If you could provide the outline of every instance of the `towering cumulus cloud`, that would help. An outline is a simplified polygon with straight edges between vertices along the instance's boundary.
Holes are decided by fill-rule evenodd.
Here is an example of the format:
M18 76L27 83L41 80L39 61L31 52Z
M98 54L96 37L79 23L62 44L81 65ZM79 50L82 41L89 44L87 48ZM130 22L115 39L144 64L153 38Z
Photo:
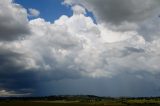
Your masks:
M1 0L0 3L0 96L26 96L32 93L36 95L41 95L39 92L43 91L44 95L54 92L56 94L64 93L65 94L85 93L88 89L87 93L100 95L123 96L136 96L157 95L160 93L158 90L160 86L156 81L159 81L160 67L159 63L160 59L160 36L159 29L160 25L159 14L159 0L64 0L63 5L70 5L74 15L70 16L63 15L52 23L47 21L43 18L39 18L28 20L29 15L37 16L41 13L37 10L31 8L27 14L27 10L20 5L15 3L11 0ZM95 24L92 18L86 14L91 11L96 18L97 23ZM101 86L104 85L101 89L96 86ZM54 89L50 93L48 89ZM58 90L65 91L60 93ZM80 89L81 86L84 89ZM88 82L91 86L87 84Z

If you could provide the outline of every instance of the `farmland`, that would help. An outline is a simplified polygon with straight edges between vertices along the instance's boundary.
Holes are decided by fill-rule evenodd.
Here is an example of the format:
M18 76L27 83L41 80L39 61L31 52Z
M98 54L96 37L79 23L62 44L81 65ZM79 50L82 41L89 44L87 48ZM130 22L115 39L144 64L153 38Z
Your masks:
M156 97L156 98L151 97L149 98L123 98L125 97L117 98L104 97L90 96L52 96L50 97L37 97L39 98L34 97L30 98L31 97L23 98L1 98L0 101L0 106L160 106L160 98Z

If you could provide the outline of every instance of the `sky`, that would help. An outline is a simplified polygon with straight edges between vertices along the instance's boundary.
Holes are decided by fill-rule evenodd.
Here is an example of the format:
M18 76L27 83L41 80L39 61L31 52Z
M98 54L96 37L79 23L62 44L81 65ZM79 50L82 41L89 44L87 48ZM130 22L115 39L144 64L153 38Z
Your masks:
M91 95L116 97L125 96L133 97L154 96L160 96L160 34L159 30L160 26L160 1L158 0L79 0L0 0L0 97L13 96L38 96L61 95Z

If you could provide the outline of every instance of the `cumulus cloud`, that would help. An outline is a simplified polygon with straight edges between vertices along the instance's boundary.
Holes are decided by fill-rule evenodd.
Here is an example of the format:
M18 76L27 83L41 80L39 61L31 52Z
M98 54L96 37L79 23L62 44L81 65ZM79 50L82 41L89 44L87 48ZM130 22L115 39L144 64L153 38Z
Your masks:
M73 15L70 17L63 15L52 23L48 22L41 18L38 18L28 21L26 9L11 1L7 0L4 2L0 2L3 7L0 7L13 15L11 16L6 12L0 11L0 19L9 19L13 23L14 27L19 29L14 29L16 33L6 33L13 31L11 22L11 27L8 20L0 24L0 29L3 33L0 37L0 75L0 88L12 90L14 91L26 89L39 89L40 85L42 85L54 81L66 79L72 79L72 80L81 78L84 79L108 78L116 80L117 76L121 78L124 76L132 76L132 79L128 78L130 81L125 83L131 82L135 78L145 79L150 78L154 83L158 76L160 67L158 63L160 60L159 56L160 42L160 38L156 36L158 38L148 42L143 35L145 30L135 30L137 26L133 22L140 21L142 17L137 16L139 12L147 15L151 13L146 12L146 9L150 9L156 0L154 2L147 0L147 6L141 6L141 3L129 0L121 0L116 2L112 0L107 0L99 2L94 1L86 1L87 4L77 4L77 0L75 5L72 0L63 2L65 3L69 3L73 11ZM127 30L123 27L124 31L112 30L106 24L107 21L113 24L118 24L125 21L128 21L124 24L132 26ZM96 13L97 15L99 11L103 12L96 16L102 21L95 24L91 17L85 15L86 13L85 8ZM18 27L23 23L23 29L28 28L30 33L26 33ZM19 41L15 40L23 34L27 36ZM3 90L2 89L1 94L11 94ZM102 13L107 11L103 18L100 18ZM102 11L100 7L100 3L109 7L102 6ZM107 17L109 16L120 16L115 18ZM15 18L14 14L18 14L17 18ZM151 35L156 34L152 30ZM122 4L119 8L117 4ZM9 23L9 26L4 25ZM112 9L114 13L111 13ZM155 84L154 86L160 86Z
M29 16L32 17L38 17L40 14L41 13L37 10L32 8L27 9L29 10Z
M136 62L132 61L136 56L137 58L146 54L146 43L144 39L137 33L133 31L125 32L114 32L108 29L102 25L98 25L94 24L91 18L87 17L83 14L78 15L74 15L71 17L63 16L59 19L53 23L47 22L41 18L30 21L30 25L32 33L26 40L21 41L21 44L17 43L19 47L18 49L24 52L21 58L17 58L14 60L19 60L20 66L22 66L24 70L28 69L29 70L43 70L40 72L47 71L44 73L52 73L57 75L51 78L52 79L72 78L83 76L96 77L111 77L114 75L116 75L119 70L126 70L133 68L133 70L141 70L146 67L146 62L138 59ZM127 60L132 62L130 64L126 64ZM138 64L144 62L144 66ZM120 67L115 68L117 65ZM50 76L46 75L50 79ZM152 69L152 66L149 68Z
M29 34L30 31L29 30L27 15L27 13L26 9L24 9L21 5L13 3L13 1L11 0L1 0L0 3L0 40L10 41L12 40L16 40L22 38L27 34Z
M100 0L102 1L94 0L64 0L64 4L73 6L79 4L77 5L81 5L87 9L87 10L92 12L95 16L98 23L105 24L107 28L108 28L117 32L118 31L124 31L122 32L128 31L132 31L134 30L144 37L145 40L150 41L151 41L158 38L156 37L159 37L159 33L158 33L157 29L159 26L159 12L160 8L159 7L160 3L159 0L115 0Z

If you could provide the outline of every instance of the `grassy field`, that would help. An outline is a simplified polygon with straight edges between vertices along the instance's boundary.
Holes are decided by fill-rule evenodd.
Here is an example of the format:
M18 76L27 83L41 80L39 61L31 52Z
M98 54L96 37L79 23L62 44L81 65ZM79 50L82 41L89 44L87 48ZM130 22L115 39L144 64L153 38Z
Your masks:
M101 97L89 95L85 95L87 96L58 96L40 97L30 97L24 98L26 97L10 98L0 98L0 106L160 106L160 99L159 97L155 97L145 98L146 97L140 98L119 98Z
M116 100L118 101L114 100L107 100L105 101L91 101L87 102L73 101L2 101L0 102L0 106L160 106L160 101L150 100L126 100L120 101Z

